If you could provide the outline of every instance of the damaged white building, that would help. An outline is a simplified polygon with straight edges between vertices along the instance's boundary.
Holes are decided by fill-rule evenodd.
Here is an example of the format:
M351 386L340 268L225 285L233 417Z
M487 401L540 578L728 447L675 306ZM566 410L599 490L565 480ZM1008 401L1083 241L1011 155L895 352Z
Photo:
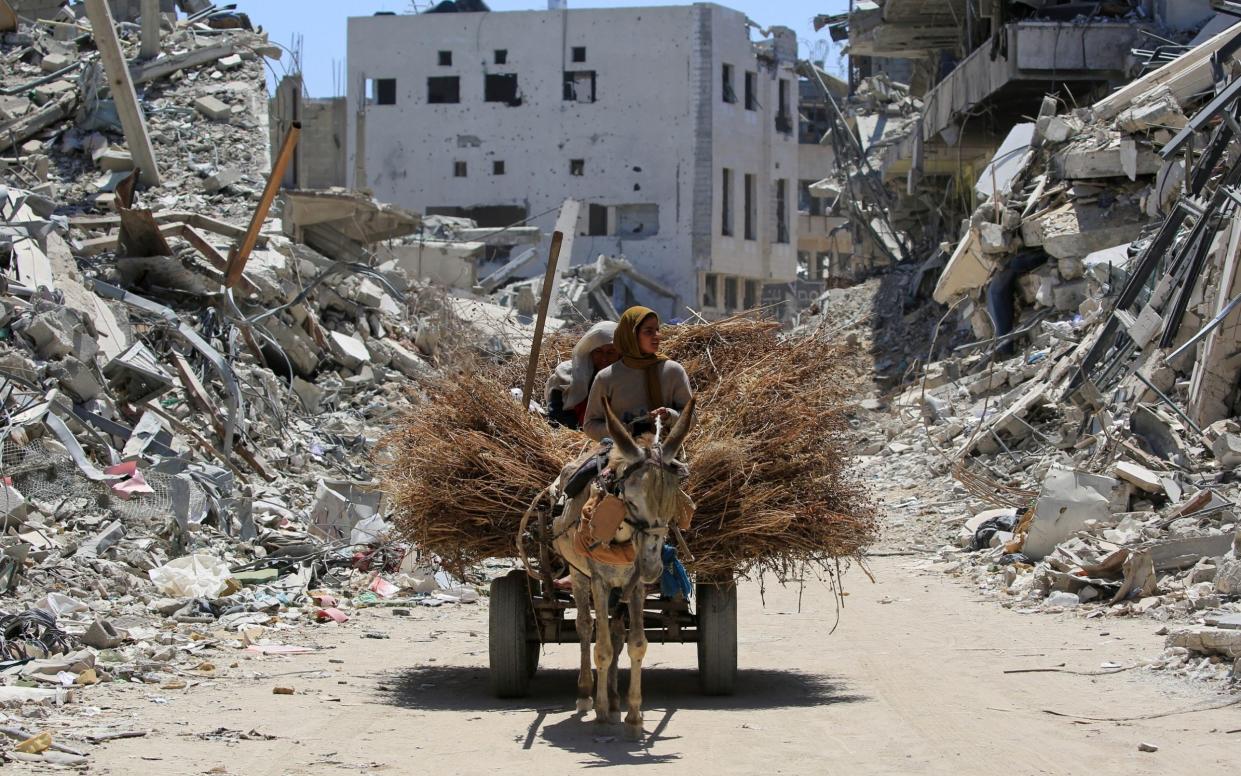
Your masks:
M789 285L797 278L798 84L794 69L798 43L791 29L759 30L771 38L754 44L745 15L712 3L692 6L502 12L436 12L351 18L348 26L347 173L349 186L371 189L381 199L418 212L470 217L486 228L525 222L550 233L566 197L583 203L571 260L580 265L603 255L627 258L638 271L666 286L669 296L619 280L610 291L615 307L644 302L667 315L684 316L691 309L710 317L760 304L765 286Z

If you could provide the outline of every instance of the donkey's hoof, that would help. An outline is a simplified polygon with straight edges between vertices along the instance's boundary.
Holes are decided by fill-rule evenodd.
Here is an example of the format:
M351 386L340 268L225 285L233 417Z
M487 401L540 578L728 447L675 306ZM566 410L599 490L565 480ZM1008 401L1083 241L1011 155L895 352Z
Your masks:
M624 739L630 741L641 741L644 736L644 731L641 723L634 724L626 723L624 726Z
M607 713L596 709L594 721L595 725L607 725L611 721Z
M578 698L576 702L576 714L587 714L593 707L593 701L589 698Z
M611 724L616 724L620 723L621 719L621 714L618 708L617 710L610 710L608 714L608 722Z

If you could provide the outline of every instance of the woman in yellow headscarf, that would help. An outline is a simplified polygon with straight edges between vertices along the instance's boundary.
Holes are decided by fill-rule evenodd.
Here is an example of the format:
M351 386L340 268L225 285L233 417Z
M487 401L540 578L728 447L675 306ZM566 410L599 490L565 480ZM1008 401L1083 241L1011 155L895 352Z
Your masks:
M625 311L617 325L613 341L622 354L621 360L606 368L597 375L590 391L582 431L597 441L608 435L602 400L607 398L615 415L626 424L662 416L666 427L674 422L689 401L692 394L687 373L680 364L659 352L661 323L658 315L647 307L634 306Z

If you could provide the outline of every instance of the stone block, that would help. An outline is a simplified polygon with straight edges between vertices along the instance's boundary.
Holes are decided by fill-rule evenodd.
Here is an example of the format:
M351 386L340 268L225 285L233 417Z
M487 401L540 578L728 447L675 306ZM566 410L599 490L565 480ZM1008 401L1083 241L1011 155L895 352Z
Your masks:
M197 98L193 104L196 110L211 119L217 121L225 121L231 118L232 110L230 106L218 99L209 95Z
M93 360L98 351L98 345L95 339L86 332L83 324L74 313L66 308L58 308L37 313L23 332L34 344L38 355L44 359L57 358L65 355L72 354L85 361Z
M1068 281L1076 280L1084 276L1084 263L1081 258L1071 257L1057 259L1057 269L1062 279Z
M218 69L225 71L229 71L237 69L241 67L243 63L242 59L238 54L234 54L221 58L216 64Z
M1047 119L1042 133L1046 141L1050 143L1061 143L1068 139L1073 133L1073 127L1066 119L1058 116L1052 116Z
M234 168L225 168L219 170L203 180L203 189L208 193L215 193L237 182L241 179L242 175L240 171Z
M50 53L44 56L40 64L41 69L46 73L52 73L63 69L74 63L76 60L66 55L57 53Z
M348 369L356 371L361 365L371 363L370 355L365 343L358 338L336 331L329 331L328 336L329 346L333 356L340 365Z
M310 377L318 369L321 359L321 353L314 339L299 326L287 324L275 317L266 320L265 325L290 361L295 372L302 377Z
M91 367L76 358L67 355L63 361L57 365L56 377L61 388L73 398L80 402L86 402L99 397L103 392L103 387L99 378Z
M6 529L21 525L25 520L29 512L29 508L26 500L22 494L14 487L0 483L0 527Z
M411 379L416 379L428 376L435 369L421 357L421 356L392 340L387 340L382 343L390 358L390 367Z
M1007 253L1008 243L1001 225L993 223L983 223L978 227L980 248L984 253L990 255Z
M1087 297L1088 293L1088 285L1086 280L1080 279L1069 282L1062 283L1054 287L1052 294L1054 307L1061 312L1074 312Z
M119 148L111 147L103 150L93 157L98 168L104 171L111 172L127 171L135 168L131 153Z
M41 85L35 88L33 94L33 100L36 104L41 106L58 99L66 94L77 91L77 86L75 82L64 80L58 80L50 83Z
M1211 447L1213 454L1222 466L1230 468L1241 465L1241 435L1225 431L1216 438Z
M1241 560L1231 559L1224 559L1217 568L1213 580L1216 590L1222 594L1232 596L1241 596Z

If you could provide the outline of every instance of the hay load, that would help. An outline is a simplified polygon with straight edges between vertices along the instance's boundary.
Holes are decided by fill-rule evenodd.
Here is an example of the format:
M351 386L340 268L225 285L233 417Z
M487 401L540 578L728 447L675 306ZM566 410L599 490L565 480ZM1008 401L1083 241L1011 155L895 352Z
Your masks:
M686 367L699 400L698 424L687 445L691 476L686 489L699 508L686 538L694 557L690 571L707 576L771 571L784 578L801 564L856 558L876 539L878 529L870 496L850 473L845 452L846 410L852 382L851 355L845 348L810 338L780 340L778 324L739 317L718 322L667 327L663 351ZM476 370L428 385L426 398L380 443L386 484L397 508L397 525L413 543L440 556L447 566L463 566L490 557L511 557L524 508L559 472L563 463L584 451L591 442L579 432L549 427L542 419L525 412L509 393L516 371L512 366ZM567 343L557 342L543 362L543 375Z

